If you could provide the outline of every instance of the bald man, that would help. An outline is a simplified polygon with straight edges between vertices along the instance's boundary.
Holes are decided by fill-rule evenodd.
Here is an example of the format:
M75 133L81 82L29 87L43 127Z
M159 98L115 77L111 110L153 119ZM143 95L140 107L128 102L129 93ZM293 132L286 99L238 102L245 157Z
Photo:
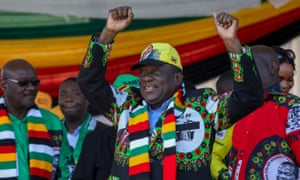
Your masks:
M279 70L279 63L276 52L270 47L262 45L256 45L251 48L263 86L265 90L264 97L264 104L249 115L236 122L232 131L232 148L229 157L229 175L231 175L230 179L260 179L271 180L276 179L277 169L282 163L288 163L296 169L300 164L300 122L300 113L299 97L281 91L278 74Z
M40 81L33 66L24 59L13 59L8 62L2 67L0 83L1 88L3 91L3 95L0 99L0 155L1 159L0 164L0 179L18 179L22 180L39 179L53 179L55 175L60 147L61 143L62 131L61 123L57 116L44 109L40 109L35 105L34 101L38 91Z

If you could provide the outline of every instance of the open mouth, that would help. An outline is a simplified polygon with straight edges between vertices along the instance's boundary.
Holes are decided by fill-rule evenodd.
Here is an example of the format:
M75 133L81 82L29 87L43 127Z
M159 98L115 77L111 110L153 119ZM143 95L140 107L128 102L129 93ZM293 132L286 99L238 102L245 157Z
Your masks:
M77 106L61 106L61 108L67 111L72 111L77 110Z
M145 92L152 92L154 89L154 87L152 86L145 86L144 89Z

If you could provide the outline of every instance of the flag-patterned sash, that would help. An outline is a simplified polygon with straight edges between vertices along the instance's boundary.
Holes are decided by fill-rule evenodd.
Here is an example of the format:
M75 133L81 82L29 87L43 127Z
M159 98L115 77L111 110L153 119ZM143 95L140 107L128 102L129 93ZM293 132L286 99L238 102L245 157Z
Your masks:
M51 179L52 173L53 151L50 136L46 127L39 117L41 114L38 109L31 110L29 119L27 125L28 130L29 146L29 167L30 175L31 179ZM2 101L0 105L0 179L16 179L18 175L19 171L18 170L16 145L15 144L15 135L13 129L12 123L8 116L6 108Z
M150 140L149 131L149 125L147 105L145 104L138 107L130 114L128 125L129 141L130 154L129 159L129 176L133 177L144 173L146 178L150 171L150 165L149 144ZM176 179L176 117L182 114L184 110L184 106L182 96L182 89L179 89L174 95L165 113L165 117L162 124L162 135L164 152L163 165L163 180L172 180Z

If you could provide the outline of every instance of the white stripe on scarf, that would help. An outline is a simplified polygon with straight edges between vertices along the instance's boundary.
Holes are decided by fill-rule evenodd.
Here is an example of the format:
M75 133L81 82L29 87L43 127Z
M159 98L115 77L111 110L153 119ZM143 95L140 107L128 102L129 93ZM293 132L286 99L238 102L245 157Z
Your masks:
M44 154L48 154L48 155L52 156L54 155L53 148L47 145L31 144L29 144L30 153L31 152L35 152Z
M0 178L13 178L18 176L17 171L15 168L14 169L10 169L0 170Z
M130 144L131 149L135 149L135 148L144 146L149 144L148 140L149 142L149 137L145 137L143 138L131 141Z
M0 134L0 139L4 139L2 140L7 139L15 139L15 134L10 130L6 130L8 131L1 131Z

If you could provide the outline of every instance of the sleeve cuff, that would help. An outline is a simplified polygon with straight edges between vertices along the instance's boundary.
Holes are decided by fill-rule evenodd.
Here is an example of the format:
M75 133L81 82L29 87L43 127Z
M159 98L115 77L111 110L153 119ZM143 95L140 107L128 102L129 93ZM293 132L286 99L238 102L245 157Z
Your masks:
M108 44L103 44L98 41L98 38L99 34L95 34L92 38L91 42L92 46L97 45L99 45L103 50L103 51L105 54L110 53L111 50L113 45L113 42L112 42Z
M251 50L252 49L248 46L243 46L242 48L242 52L240 53L236 53L228 52L232 65L232 69L234 73L234 80L238 82L243 82L244 80L243 73L243 69L241 65L242 56L246 55L247 57L248 55L249 59L253 60L253 56Z
M99 34L95 34L91 37L88 48L83 60L82 67L86 68L90 68L93 61L98 59L102 61L101 62L102 66L105 66L107 62L109 56L113 45L113 42L112 42L108 44L103 44L98 41Z

